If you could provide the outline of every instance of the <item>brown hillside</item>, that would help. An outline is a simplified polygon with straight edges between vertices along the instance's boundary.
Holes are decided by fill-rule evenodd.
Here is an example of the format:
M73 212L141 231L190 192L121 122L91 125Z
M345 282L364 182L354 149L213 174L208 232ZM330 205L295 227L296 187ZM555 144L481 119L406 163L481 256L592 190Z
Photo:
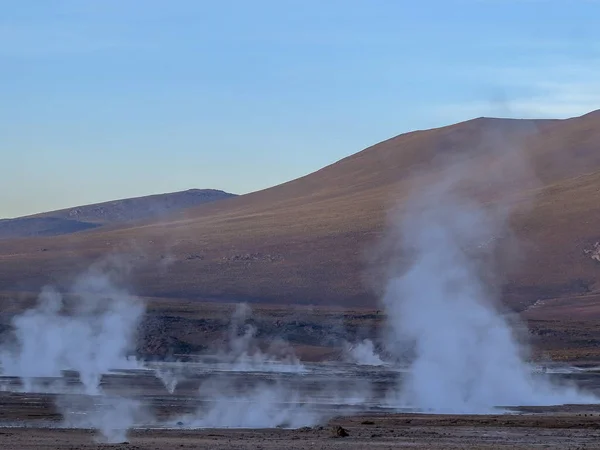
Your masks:
M505 284L506 299L521 308L541 298L595 293L600 266L588 252L600 238L600 208L598 204L600 181L600 114L592 113L582 117L559 121L514 120L481 118L441 128L404 134L383 142L307 176L270 189L193 208L162 221L91 230L67 236L0 241L0 290L31 290L46 282L63 283L90 261L110 251L135 252L133 277L136 291L146 296L237 299L300 303L375 304L376 295L365 281L370 251L382 236L388 209L403 202L412 190L441 178L449 161L459 158L472 169L473 184L482 185L487 176L503 177L522 170L521 183L509 184L507 190L522 197L536 194L512 219L514 229L521 238L526 259L513 270ZM527 168L500 165L506 149L517 150ZM507 193L485 188L472 194L492 203ZM473 188L467 181L465 189Z

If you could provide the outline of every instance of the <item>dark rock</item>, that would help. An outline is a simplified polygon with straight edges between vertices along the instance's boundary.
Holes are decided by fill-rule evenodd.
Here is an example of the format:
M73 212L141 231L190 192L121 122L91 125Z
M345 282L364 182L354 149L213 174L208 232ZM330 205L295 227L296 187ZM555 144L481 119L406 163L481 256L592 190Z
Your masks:
M349 436L349 434L347 430L342 427L338 425L339 426L334 427L334 436L339 437L345 437Z

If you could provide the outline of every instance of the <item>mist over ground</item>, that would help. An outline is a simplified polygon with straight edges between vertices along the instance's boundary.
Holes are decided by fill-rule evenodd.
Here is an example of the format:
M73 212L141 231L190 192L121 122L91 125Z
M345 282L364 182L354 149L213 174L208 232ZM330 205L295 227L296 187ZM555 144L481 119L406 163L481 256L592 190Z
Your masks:
M381 302L385 324L376 336L356 330L350 333L343 321L328 330L321 330L317 341L327 339L341 350L337 357L317 363L302 361L282 330L268 334L256 324L251 306L241 303L234 308L222 337L200 351L189 351L184 362L167 350L168 359L144 361L138 350L139 333L148 316L146 303L125 288L132 259L115 257L99 261L77 277L68 293L70 301L50 286L40 293L36 306L14 316L0 347L3 392L52 394L63 427L96 429L102 442L125 442L128 429L143 427L206 428L294 428L316 426L337 415L349 415L367 411L487 414L508 411L510 407L598 403L597 396L539 370L530 357L522 323L502 308L497 285L508 265L518 263L519 245L509 227L516 185L535 186L535 177L516 146L498 141L487 149L494 162L492 173L474 175L468 159L445 158L443 174L427 186L415 186L411 198L390 214L389 228L382 242L389 258Z

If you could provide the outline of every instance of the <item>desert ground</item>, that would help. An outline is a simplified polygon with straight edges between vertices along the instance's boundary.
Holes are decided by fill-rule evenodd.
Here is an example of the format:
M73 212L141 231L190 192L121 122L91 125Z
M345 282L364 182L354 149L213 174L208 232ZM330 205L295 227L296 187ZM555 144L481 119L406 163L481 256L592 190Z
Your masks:
M406 366L374 365L347 360L343 343L382 336L387 317L384 311L362 308L316 307L280 305L252 305L251 311L239 325L254 327L246 340L242 326L232 338L231 321L239 304L164 300L145 298L144 318L141 322L136 353L155 357L102 375L98 384L99 392L86 393L77 372L67 371L53 377L0 376L0 449L34 449L125 448L136 449L205 448L215 449L394 448L600 448L600 404L510 407L480 414L430 414L388 406L384 397L407 376ZM600 336L594 322L570 307L571 316L564 315L564 306L577 304L563 300L545 303L521 312L523 337L532 344L531 361L536 370L560 384L571 383L592 394L600 393L600 360L596 343ZM35 297L22 296L20 302L2 301L4 322L10 329L10 319L36 304ZM197 356L222 348L231 353L231 339L239 339L238 355ZM269 344L276 336L285 342L284 352L270 355ZM106 433L111 434L111 427L121 428L113 442L107 442ZM245 357L251 350L265 352L257 359ZM67 310L75 299L64 298ZM349 435L338 436L340 425ZM314 408L306 418L305 405ZM164 348L176 350L166 355Z
M0 445L6 450L53 449L131 449L158 450L178 448L187 449L244 450L249 449L278 450L283 448L324 450L340 448L353 450L403 448L422 449L520 449L543 448L568 449L587 449L600 448L600 436L598 420L600 411L589 413L572 412L539 417L527 415L507 419L502 416L477 417L396 415L390 416L358 417L336 420L322 427L296 430L230 430L216 429L192 430L145 430L131 432L127 443L115 444L94 444L94 433L84 430L62 430L42 428L7 428L0 431ZM335 436L335 426L341 426L348 431L349 436L343 438Z
M298 372L267 365L246 369L226 364L215 370L214 362L157 364L143 369L127 369L103 376L101 386L105 395L114 396L125 393L143 405L126 434L117 436L114 443L105 442L111 428L119 428L121 407L115 402L105 410L103 432L77 421L77 415L90 416L101 409L105 396L95 397L74 393L80 384L76 373L66 373L59 379L38 379L36 392L22 392L21 380L4 376L0 396L0 446L4 449L76 449L95 448L140 449L202 448L211 449L299 449L436 448L445 449L550 448L565 449L600 448L600 404L535 407L509 407L487 414L432 414L409 412L391 412L381 405L384 391L403 377L403 370L350 364L306 364ZM262 384L281 383L305 395L300 401L318 402L319 419L307 418L309 425L300 426L306 411L287 398L267 399L261 403L257 397L244 398L243 394ZM558 364L545 369L556 384L573 383L591 393L600 393L600 368L577 368ZM231 393L236 388L240 399L229 398L213 402L216 390L202 391L202 384L216 377L219 386ZM359 382L369 380L371 388L360 400L344 398L364 386ZM189 422L190 414L206 418L212 416L216 422ZM170 371L171 378L158 376L157 370ZM220 425L227 423L227 416L233 417L232 427ZM208 412L215 406L221 411L216 415ZM331 393L334 385L340 395ZM262 426L252 427L253 420Z

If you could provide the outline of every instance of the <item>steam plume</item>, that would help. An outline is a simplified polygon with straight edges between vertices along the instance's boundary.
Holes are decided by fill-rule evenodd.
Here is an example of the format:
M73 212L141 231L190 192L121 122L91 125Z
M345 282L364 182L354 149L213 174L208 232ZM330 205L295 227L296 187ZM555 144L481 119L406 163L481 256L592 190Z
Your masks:
M373 341L369 339L364 339L364 340L354 345L346 344L346 352L350 360L355 363L361 365L380 366L384 364L380 356L376 353Z
M43 290L35 307L13 318L12 341L3 344L0 350L0 361L3 375L20 377L25 391L48 391L47 387L41 388L35 377L54 377L58 379L52 387L65 394L80 392L61 379L66 370L76 371L85 393L90 396L86 402L71 404L72 395L59 396L57 405L67 419L84 406L94 407L95 399L102 395L101 377L112 369L136 366L127 356L134 344L138 325L145 311L143 303L113 283L114 267L106 271L101 264L92 267L77 279L71 292L74 304L66 304L62 295L49 287ZM117 397L101 397L111 402L102 409L87 411L85 425L101 430L105 439L112 442L119 439L126 430L137 404L128 399ZM117 428L109 424L110 420L116 420ZM68 419L75 424L82 424Z
M408 267L394 267L382 299L388 314L391 333L387 345L404 354L406 341L412 344L413 354L410 369L392 401L395 405L437 412L477 413L490 411L497 406L528 405L549 405L569 403L588 403L596 400L591 396L579 393L576 389L552 384L548 379L535 375L533 367L526 362L526 355L506 317L497 307L498 256L508 243L511 203L506 196L496 196L496 203L485 205L476 197L493 192L501 194L519 184L526 173L526 165L517 148L499 147L493 150L498 173L480 173L481 166L477 167L466 161L451 167L436 183L416 193L403 213L404 219L398 228L402 251L412 259ZM468 185L476 192L466 196L464 188ZM477 182L488 179L483 185Z
M247 322L253 312L247 304L238 304L233 314L228 332L226 345L220 354L221 359L228 365L228 369L233 371L262 372L303 372L304 367L296 356L292 347L283 340L272 339L268 348L264 352L259 346L256 336L258 331L256 327Z

